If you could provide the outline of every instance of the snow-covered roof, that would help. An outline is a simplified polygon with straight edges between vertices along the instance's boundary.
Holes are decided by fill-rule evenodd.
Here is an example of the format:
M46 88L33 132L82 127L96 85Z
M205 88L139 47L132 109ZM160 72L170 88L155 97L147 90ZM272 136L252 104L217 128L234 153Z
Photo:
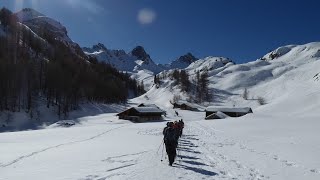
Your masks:
M158 108L154 107L133 107L134 109L140 113L163 113L163 111Z
M192 108L199 108L197 106L193 104L183 100L178 100L180 101L174 102L178 105L183 105L184 104Z
M157 105L153 104L142 103L137 106L139 107L150 107L159 108Z
M206 108L206 111L213 112L219 112L217 111L224 112L231 112L246 113L250 112L253 110L249 107L238 108L234 107L224 107L214 106L210 106Z
M164 113L164 111L158 108L154 107L132 107L124 111L117 114L118 117L119 115L132 109L136 110L138 113L162 113L160 114Z
M224 119L228 117L230 117L224 113L220 111L217 112L212 114L206 117L206 119Z

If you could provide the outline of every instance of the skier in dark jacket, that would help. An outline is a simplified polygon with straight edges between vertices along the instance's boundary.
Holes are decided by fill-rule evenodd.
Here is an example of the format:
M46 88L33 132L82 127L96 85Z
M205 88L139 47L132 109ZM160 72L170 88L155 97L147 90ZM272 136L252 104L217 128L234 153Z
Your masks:
M175 159L176 155L177 141L175 133L175 129L173 128L173 124L172 122L168 122L167 125L168 126L164 128L163 132L164 138L164 142L166 147L166 151L168 156L169 162L169 164L171 167Z

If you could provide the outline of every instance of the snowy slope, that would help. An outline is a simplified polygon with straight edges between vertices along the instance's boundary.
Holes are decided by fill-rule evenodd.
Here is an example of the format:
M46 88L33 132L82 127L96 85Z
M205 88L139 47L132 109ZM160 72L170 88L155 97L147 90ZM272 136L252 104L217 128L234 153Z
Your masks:
M317 54L320 47L320 43L311 43L306 45L286 46L287 47L291 47L290 51L272 60L257 60L246 64L234 65L228 67L219 72L217 71L212 71L211 81L212 87L215 87L219 90L221 90L235 94L241 94L246 87L251 93L252 100L255 97L260 96L264 97L266 100L271 102L293 90L293 89L300 88L301 84L308 82L312 82L310 84L306 85L315 90L313 87L314 80L313 82L312 78L317 72L320 57ZM294 86L289 88L285 86ZM265 57L269 57L268 53ZM277 52L278 49L274 51Z
M320 44L316 42L303 45L292 45L281 47L267 54L258 60L243 64L234 64L230 59L221 57L208 57L194 62L185 69L190 76L191 81L195 79L196 71L208 71L210 84L209 86L213 93L213 101L214 105L226 105L249 106L258 107L257 98L262 96L268 102L272 102L286 94L290 91L298 88L300 84L307 82L313 82L308 86L313 87L314 80L319 72L317 65L320 58L319 54ZM162 87L158 89L155 88L147 93L150 99L155 94L160 93L165 90L172 94L172 87L170 83L166 83L164 82ZM249 100L244 100L241 96L245 88L247 88L249 92ZM277 58L271 59L269 55L273 53L278 54ZM168 102L173 95L170 96L166 96ZM182 94L182 99L187 99L187 97ZM166 81L171 81L168 77ZM174 94L179 94L179 89L178 91ZM294 87L287 88L289 85ZM288 49L285 51L280 49Z
M233 64L232 60L222 57L214 57L210 56L203 59L198 60L190 64L186 69L189 73L190 74L194 74L195 71L201 71L199 72L206 70L210 72L210 71L214 71L220 68L225 68Z

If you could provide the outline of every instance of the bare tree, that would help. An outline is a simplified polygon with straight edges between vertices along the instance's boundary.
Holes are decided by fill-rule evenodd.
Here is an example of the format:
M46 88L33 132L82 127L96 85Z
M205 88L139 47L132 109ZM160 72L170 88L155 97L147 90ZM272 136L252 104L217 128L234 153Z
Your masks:
M260 105L265 105L266 103L266 101L263 97L259 96L258 96L257 100Z
M181 99L180 95L174 95L173 99L173 103L175 103L179 101Z
M245 100L248 100L248 97L249 93L247 89L248 88L245 88L243 93L242 96Z

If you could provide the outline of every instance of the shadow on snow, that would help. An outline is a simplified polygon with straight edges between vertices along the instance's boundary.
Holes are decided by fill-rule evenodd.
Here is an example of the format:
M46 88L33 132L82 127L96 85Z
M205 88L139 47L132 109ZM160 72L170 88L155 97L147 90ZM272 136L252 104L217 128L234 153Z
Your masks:
M177 164L175 164L176 167L185 169L197 173L208 176L214 176L218 175L217 173L212 171L201 168L202 167L210 167L210 166L201 162L201 158L200 158L196 156L202 153L194 148L196 148L200 147L196 145L191 141L196 141L200 140L195 136L197 135L183 135L183 137L179 140L179 144L177 150L178 150L178 154L177 159L180 158L183 160L178 160ZM181 155L182 152L194 154L194 156L186 155Z

